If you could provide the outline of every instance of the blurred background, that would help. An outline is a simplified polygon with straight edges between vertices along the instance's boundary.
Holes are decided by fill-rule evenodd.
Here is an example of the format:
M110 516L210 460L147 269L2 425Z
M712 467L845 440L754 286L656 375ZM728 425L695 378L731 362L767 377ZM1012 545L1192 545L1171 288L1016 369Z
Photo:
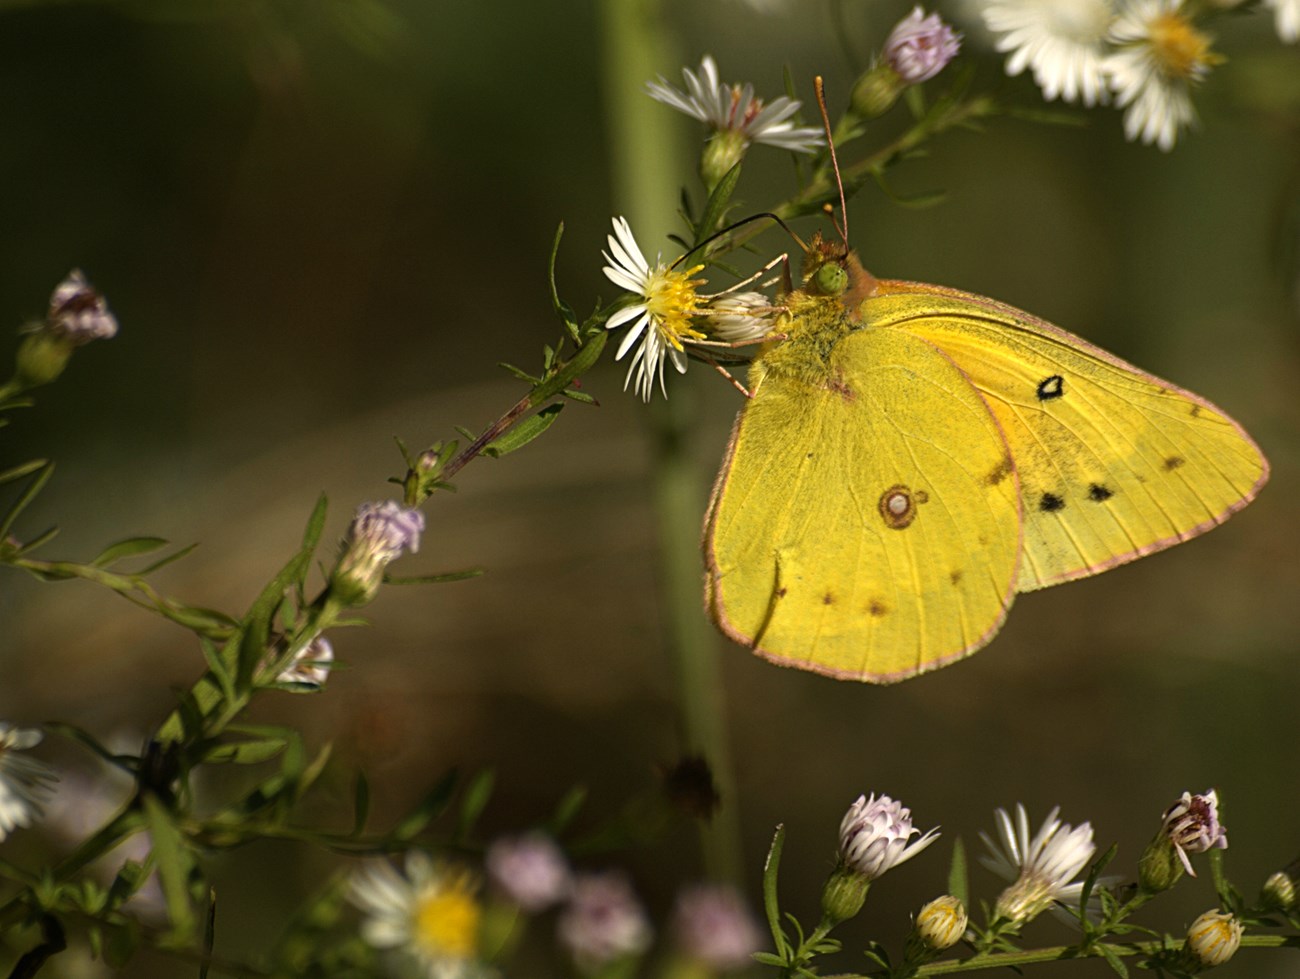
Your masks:
M64 378L4 432L4 464L50 454L60 467L18 531L62 530L45 556L85 560L113 540L141 533L202 546L155 581L185 601L239 613L293 550L317 494L331 498L325 561L358 502L395 493L384 479L403 472L393 435L418 448L488 424L522 393L497 362L533 369L558 331L547 297L547 252L559 221L566 225L556 270L562 294L582 313L613 291L600 272L622 153L603 60L604 7L587 2L430 3L419 0L171 0L167 3L28 3L0 2L0 319L39 318L53 286L76 265L107 295L122 332L77 354ZM1295 707L1300 690L1300 93L1300 49L1278 42L1269 14L1217 21L1225 63L1196 96L1202 124L1170 153L1124 142L1119 112L1078 112L1083 126L1048 126L1009 116L941 138L890 176L896 193L948 192L939 206L906 209L869 186L850 205L852 243L875 274L958 286L1025 308L1223 405L1263 446L1274 472L1258 501L1211 535L1108 574L1021 598L998 640L970 661L896 687L872 688L774 667L719 639L746 877L756 911L764 852L778 822L788 829L781 888L786 908L812 922L844 808L863 791L902 798L922 828L943 824L941 844L879 883L844 941L903 940L911 911L943 890L952 841L992 829L993 808L1023 801L1036 824L1056 804L1067 822L1092 821L1102 848L1118 841L1117 873L1129 874L1164 810L1184 790L1219 788L1230 836L1229 877L1248 893L1300 852L1300 773ZM591 790L579 829L655 788L657 770L680 755L660 580L646 408L622 389L623 366L605 362L584 384L601 407L571 406L545 438L504 460L478 460L428 506L425 545L398 573L488 569L470 582L387 590L367 612L374 626L332 635L342 668L318 697L264 697L256 718L300 727L309 745L336 744L315 817L344 823L356 768L371 778L375 827L399 817L448 767L496 769L497 791L482 821L485 837L540 822L573 783ZM191 636L86 583L41 585L10 573L0 579L0 718L24 726L65 719L102 737L140 738L204 668ZM667 47L654 70L671 80L712 52L724 77L776 97L787 65L803 99L823 73L834 109L908 2L791 0L762 13L736 0L664 3ZM213 859L221 903L217 950L249 957L273 940L290 908L340 861L297 847L263 845ZM656 844L583 865L624 864L657 919L703 870L695 831L678 825ZM695 370L671 394L691 420L700 519L739 396L707 370ZM1027 110L1044 108L1031 80L1007 77L965 11L948 6L979 66L975 84ZM767 207L795 189L786 154L758 146L746 164L741 213ZM1169 894L1144 921L1177 934L1215 900L1208 873ZM671 132L657 165L694 190L699 127L657 103ZM1300 976L1296 956L1242 952L1224 975ZM40 829L14 834L0 853L20 864L61 848ZM176 963L142 954L124 975L174 976ZM49 975L103 975L68 954L50 962ZM526 957L531 975L563 970L541 944ZM976 867L972 892L992 901L1001 884ZM42 755L64 765L83 757L51 739ZM1030 937L1046 944L1069 938L1048 920ZM1100 975L1101 963L1074 963L1053 974ZM760 249L773 255L792 246L770 231ZM697 539L699 520L667 531Z

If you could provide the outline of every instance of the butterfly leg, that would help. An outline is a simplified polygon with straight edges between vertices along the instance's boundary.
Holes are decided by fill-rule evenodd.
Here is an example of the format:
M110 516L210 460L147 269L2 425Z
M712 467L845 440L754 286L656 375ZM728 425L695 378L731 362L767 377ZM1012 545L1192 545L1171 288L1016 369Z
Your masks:
M700 358L709 364L724 377L743 395L748 399L753 395L724 367L713 358L706 353L699 351L697 353Z

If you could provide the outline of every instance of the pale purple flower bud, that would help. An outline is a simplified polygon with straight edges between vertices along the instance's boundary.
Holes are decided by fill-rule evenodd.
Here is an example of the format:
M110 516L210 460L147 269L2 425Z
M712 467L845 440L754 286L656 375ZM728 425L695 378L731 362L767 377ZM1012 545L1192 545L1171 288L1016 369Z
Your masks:
M109 339L117 333L118 325L103 296L90 285L80 270L73 270L55 289L51 295L46 323L49 332L79 346L96 339Z
M405 551L418 552L421 534L424 529L424 516L419 510L406 508L395 501L390 500L377 503L364 503L359 506L349 530L343 554L332 576L331 584L332 592L346 606L358 606L366 604L374 598L382 581L384 568Z
M558 933L561 941L572 953L580 967L589 972L616 960L640 955L648 949L652 936L651 926L641 905L626 878L617 871L579 876L575 882L570 902L558 921Z
M960 48L961 36L957 33L936 14L926 15L918 5L911 13L897 24L887 39L883 53L884 59L905 83L916 84L934 77L956 56Z
M1185 791L1179 801L1165 811L1163 818L1163 830L1180 858L1187 874L1196 876L1187 854L1194 853L1204 853L1213 848L1224 849L1228 846L1225 828L1219 823L1217 808L1218 803L1216 790L1211 789L1202 795L1193 795Z
M752 955L763 948L763 937L751 913L735 890L725 885L696 885L682 891L678 896L674 912L674 928L682 952L715 972L733 971L752 964Z
M502 893L526 912L537 913L564 899L573 887L572 874L563 853L550 838L539 832L523 836L498 840L489 847L486 856L486 866L489 877Z
M893 867L913 857L931 844L939 836L937 828L929 830L919 840L911 841L911 837L921 832L912 826L910 810L884 794L878 798L874 794L869 798L861 795L843 817L840 832L840 858L845 866L869 880L873 880Z

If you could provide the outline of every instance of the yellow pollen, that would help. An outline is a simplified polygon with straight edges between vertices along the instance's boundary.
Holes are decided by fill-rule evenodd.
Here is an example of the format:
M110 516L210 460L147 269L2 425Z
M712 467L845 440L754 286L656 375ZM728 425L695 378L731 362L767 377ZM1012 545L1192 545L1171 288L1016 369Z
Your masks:
M453 878L435 887L418 901L414 917L414 943L429 955L439 957L470 958L476 949L481 907L467 888L464 880Z
M691 326L691 318L705 313L696 290L707 280L690 278L703 269L704 265L697 265L683 272L670 269L659 269L652 273L645 287L646 306L662 339L678 351L683 350L682 341L703 339L705 335Z
M1167 12L1159 15L1150 22L1148 31L1152 53L1158 66L1166 76L1182 79L1200 78L1208 67L1221 61L1221 57L1210 50L1211 39L1195 29L1189 21L1174 12Z

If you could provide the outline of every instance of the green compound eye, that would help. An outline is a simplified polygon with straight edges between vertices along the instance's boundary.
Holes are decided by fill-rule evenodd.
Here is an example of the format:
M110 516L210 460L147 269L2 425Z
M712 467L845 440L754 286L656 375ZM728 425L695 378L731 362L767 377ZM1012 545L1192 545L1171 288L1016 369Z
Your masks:
M817 269L813 276L810 284L815 292L824 295L833 296L844 292L848 284L848 272L841 266L833 262L828 262Z

